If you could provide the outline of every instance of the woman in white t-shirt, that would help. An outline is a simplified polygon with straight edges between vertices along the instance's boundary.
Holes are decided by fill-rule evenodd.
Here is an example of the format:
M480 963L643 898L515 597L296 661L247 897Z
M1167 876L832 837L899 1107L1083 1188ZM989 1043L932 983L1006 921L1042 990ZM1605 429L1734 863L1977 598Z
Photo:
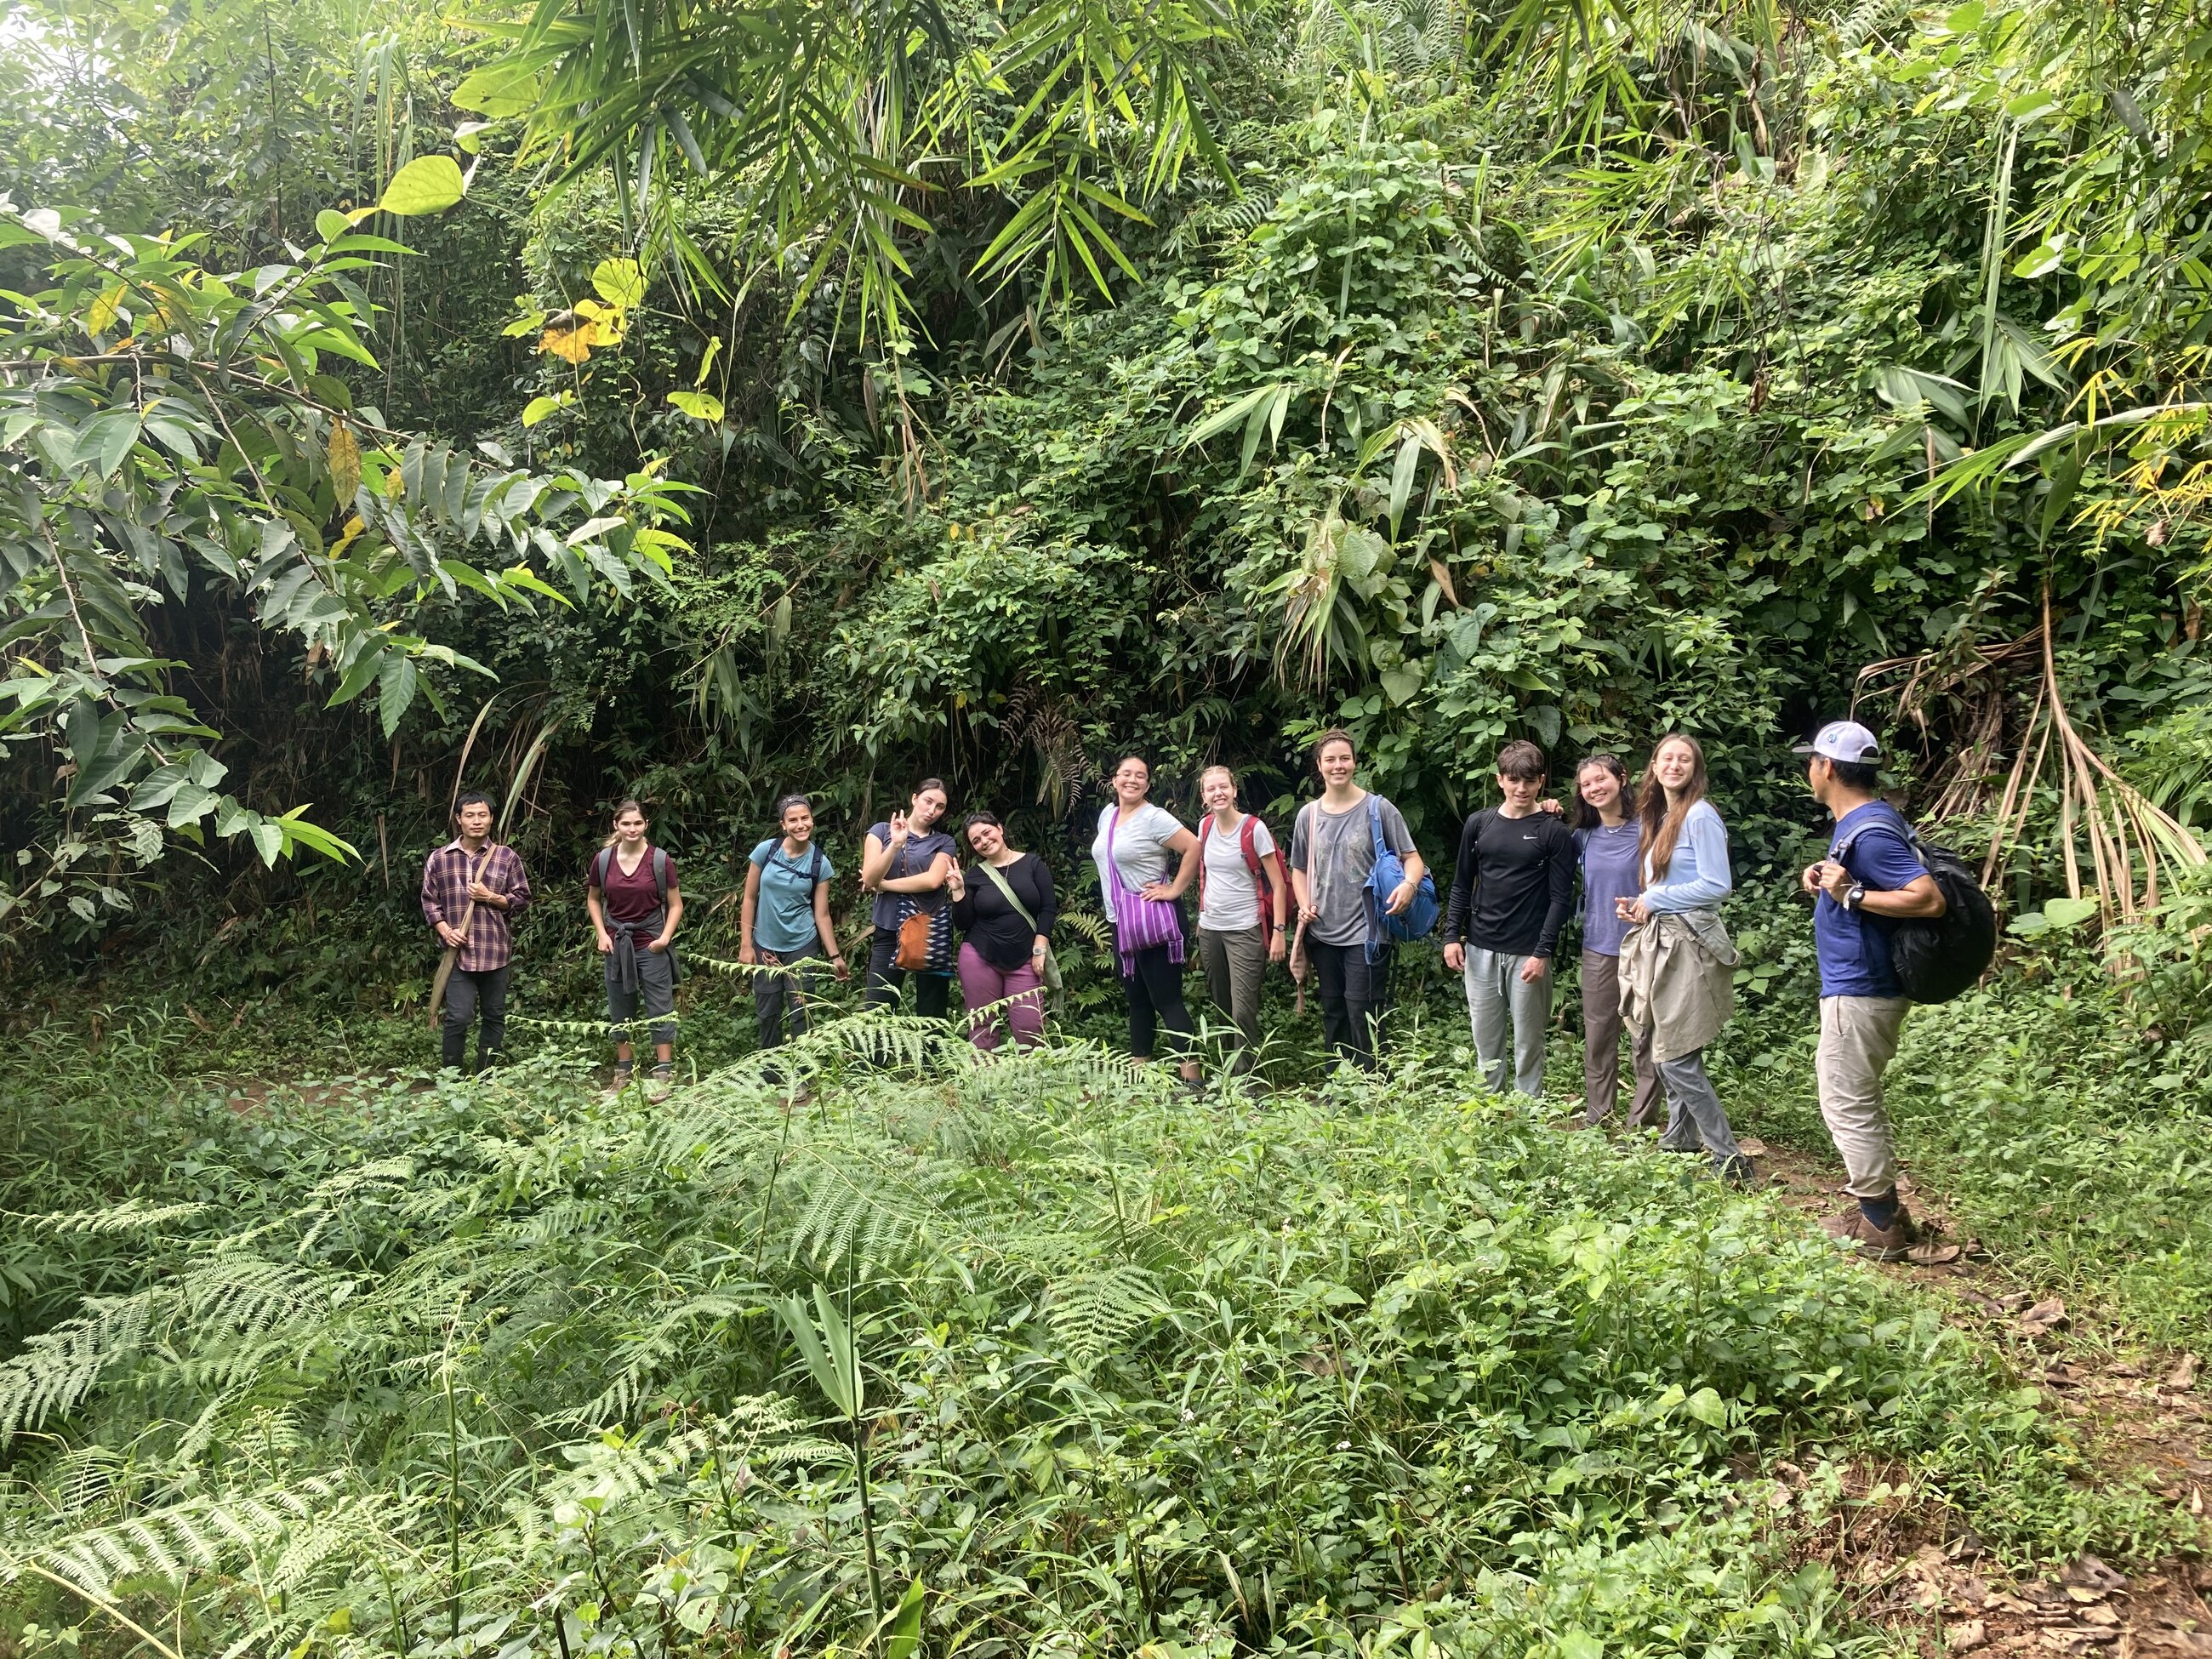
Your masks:
M1260 1041L1259 1012L1267 963L1286 960L1289 882L1277 844L1264 823L1237 808L1237 781L1229 767L1215 764L1200 775L1201 797L1210 811L1199 830L1200 949L1210 998L1234 1022L1241 1038L1233 1068L1239 1073L1249 1071Z
M1201 1074L1192 1048L1194 1028L1182 996L1182 973L1186 954L1179 922L1167 916L1150 915L1169 935L1162 941L1139 939L1123 920L1139 906L1172 905L1196 878L1199 840L1171 814L1149 802L1149 765L1143 757L1132 754L1120 761L1111 781L1115 801L1102 811L1091 850L1109 916L1115 920L1119 955L1127 1003L1131 1052L1139 1061L1152 1059L1157 1031L1164 1026L1185 1082L1195 1085Z

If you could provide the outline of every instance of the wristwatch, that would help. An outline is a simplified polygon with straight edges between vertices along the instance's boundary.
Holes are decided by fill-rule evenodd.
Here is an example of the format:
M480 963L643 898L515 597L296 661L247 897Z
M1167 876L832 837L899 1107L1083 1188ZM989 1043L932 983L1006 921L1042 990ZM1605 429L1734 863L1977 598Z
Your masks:
M1856 911L1860 908L1866 896L1867 890L1863 883L1855 883L1846 890L1842 902L1846 911Z

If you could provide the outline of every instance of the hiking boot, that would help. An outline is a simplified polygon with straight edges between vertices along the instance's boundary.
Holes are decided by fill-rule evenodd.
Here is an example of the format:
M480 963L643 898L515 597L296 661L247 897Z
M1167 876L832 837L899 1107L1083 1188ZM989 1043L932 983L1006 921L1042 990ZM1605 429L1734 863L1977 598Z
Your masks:
M651 1072L646 1091L646 1097L650 1102L657 1102L665 1098L673 1087L672 1065L662 1064L654 1066Z
M1822 1223L1823 1231L1839 1243L1855 1247L1859 1254L1880 1262L1904 1260L1920 1238L1920 1231L1903 1209L1899 1210L1891 1229L1876 1229L1856 1205L1848 1210Z
M612 1077L606 1091L610 1097L620 1097L630 1085L634 1077L634 1067L629 1065L617 1064L613 1070Z
M1753 1157L1741 1152L1717 1164L1717 1172L1721 1179L1734 1188L1747 1190L1758 1185L1758 1176Z

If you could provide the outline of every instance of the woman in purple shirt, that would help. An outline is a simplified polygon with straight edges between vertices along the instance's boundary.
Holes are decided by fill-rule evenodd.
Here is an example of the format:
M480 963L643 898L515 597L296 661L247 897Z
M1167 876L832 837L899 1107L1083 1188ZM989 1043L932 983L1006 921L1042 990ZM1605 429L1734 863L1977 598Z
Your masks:
M1615 900L1640 894L1639 829L1624 765L1610 753L1585 757L1577 769L1573 838L1577 846L1583 892L1581 990L1584 1030L1585 1121L1594 1127L1611 1114L1618 1095L1620 1046L1624 1024L1619 988L1619 958L1627 925L1616 913ZM1663 1097L1653 1057L1649 1028L1632 1042L1635 1097L1626 1121L1631 1129L1655 1126L1663 1115Z

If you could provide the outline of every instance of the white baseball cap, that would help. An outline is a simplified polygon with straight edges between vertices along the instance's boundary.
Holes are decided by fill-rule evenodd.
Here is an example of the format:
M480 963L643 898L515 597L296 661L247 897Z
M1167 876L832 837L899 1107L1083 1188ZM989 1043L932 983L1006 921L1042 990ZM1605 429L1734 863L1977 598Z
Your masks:
M1815 756L1838 762L1867 763L1877 761L1881 752L1878 739L1869 729L1852 720L1834 720L1823 726L1810 744L1796 745L1792 751L1800 756Z

